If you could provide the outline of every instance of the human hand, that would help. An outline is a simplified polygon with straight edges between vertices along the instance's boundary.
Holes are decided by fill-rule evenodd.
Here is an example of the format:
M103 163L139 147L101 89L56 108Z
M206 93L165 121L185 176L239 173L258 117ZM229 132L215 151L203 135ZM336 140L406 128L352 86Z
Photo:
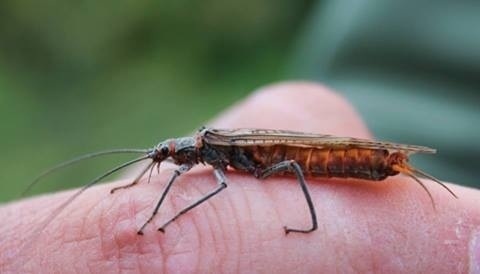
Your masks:
M408 177L398 176L379 182L337 179L307 178L307 182L318 216L319 228L310 234L284 233L283 225L309 228L310 218L303 195L294 177L277 176L261 181L248 174L227 171L228 189L181 217L167 228L164 235L156 230L166 220L183 207L215 187L216 183L210 168L199 167L181 176L173 187L162 209L151 224L146 227L143 236L136 235L136 231L150 215L170 175L171 169L164 169L147 184L145 180L134 187L111 194L109 189L130 182L126 180L93 187L72 203L35 238L26 238L56 206L72 195L71 191L37 197L0 206L0 272L88 273L135 272L157 273L228 272L308 273L315 272L420 272L450 273L459 272L480 272L480 230L479 191L461 186L449 185L460 198L456 199L432 181L423 180L434 197L438 209L434 212L427 194ZM357 114L345 100L321 86L307 83L284 83L262 89L224 113L208 126L223 128L251 127L287 129L363 138L369 138L370 134ZM30 248L17 252L26 240L34 240Z

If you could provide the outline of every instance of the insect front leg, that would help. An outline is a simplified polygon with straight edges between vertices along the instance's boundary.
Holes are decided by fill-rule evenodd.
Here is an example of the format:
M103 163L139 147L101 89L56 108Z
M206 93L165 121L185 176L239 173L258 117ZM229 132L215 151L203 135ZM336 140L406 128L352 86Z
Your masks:
M207 200L217 194L222 190L226 188L227 187L226 178L224 172L221 168L215 168L214 170L214 174L218 184L216 188L196 201L190 205L183 209L178 213L171 219L158 229L158 231L164 232L166 227L167 226L174 221L179 217Z
M126 189L131 187L137 184L141 178L155 163L153 160L151 163L147 165L137 177L132 181L134 182L122 186L116 187L110 190L111 195L112 194L118 190L122 189Z
M315 209L307 186L305 180L303 172L297 162L293 160L288 160L276 164L259 172L257 176L262 179L266 178L274 174L286 171L294 172L300 185L305 197L309 210L311 216L312 226L310 229L292 229L285 226L284 227L286 235L291 232L305 233L309 233L317 229L317 219Z
M137 233L139 235L143 235L143 229L152 221L154 217L158 212L160 207L163 202L173 183L177 177L188 171L192 168L192 165L186 164L182 164L179 168L175 170L168 182L166 187L162 194L162 195L160 199L157 203L155 208L148 220L144 223Z

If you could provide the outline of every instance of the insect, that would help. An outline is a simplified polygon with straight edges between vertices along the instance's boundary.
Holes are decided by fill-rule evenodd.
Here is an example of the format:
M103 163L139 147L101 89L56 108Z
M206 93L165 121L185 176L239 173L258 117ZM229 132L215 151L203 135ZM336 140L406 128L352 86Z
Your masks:
M163 233L166 227L182 215L216 195L227 187L227 179L225 173L228 167L252 174L260 180L276 174L290 174L296 177L307 203L312 223L309 228L296 228L284 227L285 232L308 233L317 229L317 219L315 209L304 177L326 177L355 178L374 181L380 181L400 173L411 177L426 191L435 207L432 195L417 176L429 178L443 187L452 195L457 198L454 192L436 178L408 164L408 155L415 153L435 153L435 150L427 147L327 135L281 130L255 129L216 129L203 127L193 136L165 140L150 149L126 149L106 151L85 155L54 167L40 175L32 184L36 183L40 178L58 169L85 159L113 153L141 153L145 155L114 168L87 184L53 213L50 220L85 190L115 172L140 161L150 161L138 176L129 184L111 189L111 193L134 186L149 171L148 181L150 180L153 169L165 161L173 161L178 167L171 176L152 213L137 233L143 236L143 230L155 217L176 179L196 165L201 163L212 166L217 183L216 187L202 197L183 209L157 229Z

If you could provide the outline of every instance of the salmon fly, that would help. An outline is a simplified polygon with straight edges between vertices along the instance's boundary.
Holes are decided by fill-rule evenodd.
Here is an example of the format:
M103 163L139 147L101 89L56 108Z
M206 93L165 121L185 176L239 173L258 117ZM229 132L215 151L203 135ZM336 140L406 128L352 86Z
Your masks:
M40 175L31 185L35 184L39 179L54 171L82 160L108 154L121 153L142 153L142 156L114 168L90 182L59 207L51 216L45 225L85 190L112 174L135 163L148 160L148 164L130 184L112 188L111 193L134 186L149 171L148 181L150 180L154 167L165 161L171 161L177 166L167 183L152 213L137 233L143 236L143 230L155 217L176 179L199 163L211 166L218 185L202 197L180 211L176 215L157 229L163 233L166 227L182 215L216 195L227 187L227 179L225 174L227 168L247 172L260 179L264 179L270 176L288 174L295 176L306 200L312 223L309 228L294 228L284 227L284 232L310 233L318 228L315 209L304 177L353 178L374 181L379 181L398 174L404 174L410 177L424 189L435 207L432 195L418 177L425 177L436 182L456 198L458 198L449 188L436 178L408 164L409 155L416 153L436 153L435 149L422 146L399 144L387 142L283 130L255 129L219 129L202 127L194 136L166 140L149 149L122 149L99 152L78 157L54 167Z

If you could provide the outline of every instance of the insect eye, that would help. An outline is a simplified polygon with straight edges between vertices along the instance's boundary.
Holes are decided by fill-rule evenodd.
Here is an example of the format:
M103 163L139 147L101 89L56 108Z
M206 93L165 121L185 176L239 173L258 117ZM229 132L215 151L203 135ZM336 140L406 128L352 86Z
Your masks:
M166 157L167 155L168 157L169 151L168 147L164 146L162 147L161 147L160 151L162 155Z

